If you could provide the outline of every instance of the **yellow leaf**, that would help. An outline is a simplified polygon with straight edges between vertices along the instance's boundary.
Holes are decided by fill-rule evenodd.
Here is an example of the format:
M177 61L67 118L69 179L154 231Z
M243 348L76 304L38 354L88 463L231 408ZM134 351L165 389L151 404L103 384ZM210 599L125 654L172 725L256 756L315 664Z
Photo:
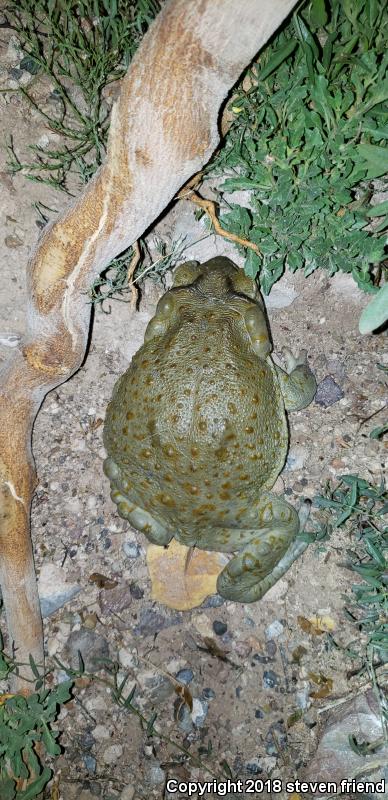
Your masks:
M147 563L152 585L152 598L171 608L178 610L188 610L200 605L208 596L216 593L216 587L217 577L229 559L223 554L194 549L191 553L188 547L180 544L173 539L166 549L156 545L149 545L147 549Z

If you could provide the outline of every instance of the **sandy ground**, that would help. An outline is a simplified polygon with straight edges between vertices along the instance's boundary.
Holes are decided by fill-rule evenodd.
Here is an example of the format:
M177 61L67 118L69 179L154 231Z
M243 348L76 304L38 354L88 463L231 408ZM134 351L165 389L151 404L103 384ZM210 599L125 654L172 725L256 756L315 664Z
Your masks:
M355 578L343 565L350 534L335 530L329 540L312 546L262 601L251 606L213 600L189 612L174 612L153 601L145 557L145 540L116 515L103 472L102 420L114 384L139 346L162 289L150 282L144 285L139 312L133 312L128 303L111 302L111 314L95 313L90 348L83 368L69 381L46 398L34 428L33 445L39 481L33 505L32 527L37 573L57 567L66 582L79 590L71 600L45 619L46 652L70 662L81 643L87 652L119 660L129 673L128 690L137 683L136 705L148 720L157 712L156 726L171 742L149 736L137 717L114 704L111 691L103 682L80 680L75 699L60 713L63 753L54 764L63 799L175 797L184 796L167 791L166 780L225 780L229 770L243 780L281 779L283 798L285 783L303 774L317 747L323 707L355 693L361 682L348 674L352 664L339 649L332 647L326 634L314 635L302 620L322 617L339 645L347 645L357 635L344 614L344 595ZM269 297L269 318L276 351L291 343L294 350L306 348L319 383L327 378L339 399L327 408L316 403L290 416L291 439L288 465L275 487L294 503L322 492L325 482L352 472L379 483L386 451L383 443L369 438L369 431L381 421L381 416L360 424L385 404L384 374L376 367L383 359L383 336L360 337L356 324L366 299L347 275L330 279L321 271L307 279L287 274ZM26 262L40 234L36 202L59 211L67 204L65 195L7 172L5 149L1 153L1 206L0 357L5 358L24 326ZM17 92L0 95L3 141L12 133L19 152L25 155L30 144L49 134L43 122ZM204 232L188 204L180 204L159 225L159 235L185 233L194 240ZM212 235L186 252L200 259L234 250ZM9 87L15 59L2 30L1 84ZM176 683L187 684L194 702L192 712L181 700ZM333 681L326 698L312 697L319 689L318 675ZM100 573L110 581L98 585L92 573ZM312 523L322 523L322 514L313 509Z

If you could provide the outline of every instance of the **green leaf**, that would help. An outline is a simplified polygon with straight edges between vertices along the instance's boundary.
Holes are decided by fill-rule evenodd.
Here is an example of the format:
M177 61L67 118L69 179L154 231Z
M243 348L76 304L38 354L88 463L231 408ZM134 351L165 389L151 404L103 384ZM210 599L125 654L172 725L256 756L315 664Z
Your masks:
M388 432L388 423L386 423L379 427L374 428L369 434L370 438L375 439L379 439L383 436ZM388 508L387 511L388 513Z
M23 791L18 793L17 800L32 800L38 796L43 790L51 778L53 772L48 767L44 767L41 775Z
M388 283L386 283L378 292L368 304L362 313L359 322L359 330L361 334L367 334L378 328L386 322L388 318Z
M382 216L388 213L388 200L387 200L375 205L371 207L366 213L367 217L372 218Z
M356 145L356 149L359 154L365 160L367 168L367 178L370 179L380 177L388 172L388 151L386 147L368 144L361 144Z
M281 48L277 49L264 67L264 68L258 71L258 77L260 81L263 81L289 57L294 51L298 45L297 41L293 39L285 43Z
M15 795L16 789L16 782L12 778L8 777L4 777L0 779L0 797L4 800L15 800L16 794Z
M244 270L247 276L254 279L260 271L261 267L261 260L259 256L250 248L244 264Z
M325 4L325 0L313 0L310 11L309 17L310 21L314 28L317 28L325 26L328 20Z

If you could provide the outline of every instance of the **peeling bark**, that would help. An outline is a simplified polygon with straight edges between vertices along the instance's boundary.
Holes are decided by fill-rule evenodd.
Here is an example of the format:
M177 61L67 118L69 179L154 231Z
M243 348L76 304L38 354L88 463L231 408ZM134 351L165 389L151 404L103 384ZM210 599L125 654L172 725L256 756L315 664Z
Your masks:
M28 266L28 289L26 333L20 347L0 372L0 578L10 637L15 646L18 661L28 662L29 653L39 665L43 663L43 637L29 529L31 499L36 485L36 477L31 447L31 433L34 420L45 395L70 377L79 367L84 357L90 321L90 308L84 296L93 280L113 258L134 242L163 210L182 185L207 162L219 141L217 122L220 106L240 74L295 4L295 0L169 0L147 33L123 81L119 99L113 108L106 161L80 197L45 231Z

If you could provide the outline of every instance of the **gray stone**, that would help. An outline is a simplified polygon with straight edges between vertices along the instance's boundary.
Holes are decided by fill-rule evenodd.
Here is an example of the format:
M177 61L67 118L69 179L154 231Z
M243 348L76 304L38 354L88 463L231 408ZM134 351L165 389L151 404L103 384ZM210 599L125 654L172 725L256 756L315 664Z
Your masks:
M155 786L165 782L165 778L166 776L164 771L158 764L154 764L151 768L149 772L149 780L151 785Z
M222 636L226 633L227 629L227 624L222 621L216 620L213 623L213 629L217 636Z
M330 406L337 402L344 397L344 393L339 385L335 381L331 375L327 375L318 385L317 392L315 396L315 403L325 408Z
M187 685L193 680L194 674L192 670L188 668L184 668L184 669L179 670L175 677L179 682L184 684Z
M95 773L96 771L96 759L92 756L88 754L82 758L86 769L89 773Z
M194 698L193 702L193 706L191 714L192 721L196 727L201 727L203 726L207 716L209 708L208 702L204 699Z
M79 664L78 651L80 651L87 672L96 672L102 668L101 659L105 659L109 658L109 648L108 643L104 637L98 634L93 630L82 628L79 630L73 631L68 638L65 648L65 655L70 660L70 664L73 669L78 669Z
M38 581L38 590L42 615L44 617L51 615L74 597L81 591L81 587L77 584L71 584L66 582L66 575L63 569L52 563L47 563L42 565Z
M136 542L131 540L123 543L122 547L123 551L128 558L135 559L139 557L141 553L141 546Z
M120 795L120 800L133 800L135 793L135 788L131 785L127 785L122 791Z
M284 631L284 627L279 620L274 620L267 628L265 632L268 639L274 639L280 636Z
M279 686L281 682L280 677L272 670L265 670L263 677L263 684L265 688L273 688Z
M202 609L207 608L219 607L223 605L225 603L225 599L219 595L215 594L204 601L201 606Z
M170 626L178 624L180 621L180 616L172 614L168 616L161 613L151 608L141 609L139 622L134 628L133 633L137 636L141 635L142 636L153 635Z
M121 585L110 589L102 590L99 595L99 601L102 613L106 614L109 613L114 613L118 614L128 607L132 602L132 594L129 586Z
M105 749L103 755L103 761L107 764L111 765L118 761L121 757L123 753L123 747L120 745L111 745Z

